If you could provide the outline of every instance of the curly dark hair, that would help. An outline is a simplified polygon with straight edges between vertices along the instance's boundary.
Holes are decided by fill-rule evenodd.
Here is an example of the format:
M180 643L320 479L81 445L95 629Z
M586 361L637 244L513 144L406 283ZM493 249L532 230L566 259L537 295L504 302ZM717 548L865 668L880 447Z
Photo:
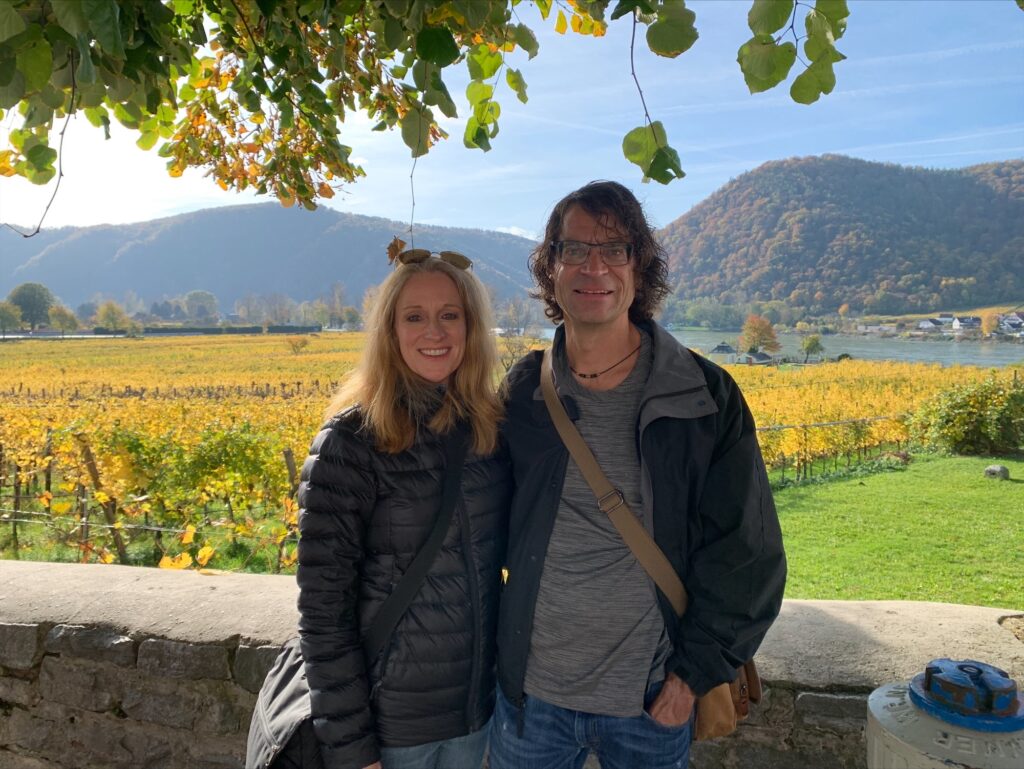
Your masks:
M649 320L662 301L670 292L667 267L662 246L657 242L640 203L630 190L618 183L609 181L594 181L569 194L556 204L547 223L543 240L530 255L528 264L538 288L532 295L543 300L547 306L545 310L546 316L556 323L563 320L563 311L555 298L554 284L551 274L555 258L556 244L561 238L562 225L566 214L572 206L577 206L596 219L609 218L609 226L628 235L632 248L632 261L636 277L635 297L629 309L629 320L634 323Z

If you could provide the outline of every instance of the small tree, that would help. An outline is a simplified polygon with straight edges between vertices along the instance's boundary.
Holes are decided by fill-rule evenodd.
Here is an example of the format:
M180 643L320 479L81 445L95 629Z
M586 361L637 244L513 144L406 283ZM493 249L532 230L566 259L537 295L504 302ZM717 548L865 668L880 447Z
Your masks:
M4 339L8 330L15 330L19 328L21 323L21 311L19 307L11 302L5 301L0 302L0 334Z
M752 353L762 350L769 352L776 352L782 349L771 322L763 316L752 314L747 317L741 332L740 347Z
M805 355L804 363L807 363L810 355L819 355L824 352L824 346L821 341L821 337L815 333L804 338L801 343L801 349Z
M993 311L984 313L981 317L981 331L983 336L989 336L999 327L999 315Z
M343 315L342 315L345 327L348 330L358 330L362 324L362 317L358 309L353 306L346 306L343 310Z
M8 297L8 301L18 306L21 312L21 319L23 323L28 323L33 332L38 325L47 322L50 307L54 304L54 297L48 288L39 283L24 283L13 289Z
M198 320L203 319L216 319L218 312L218 301L215 295L209 291L201 290L194 290L187 293L182 301L186 311L190 319Z
M131 327L131 322L124 310L117 302L110 300L101 304L96 313L96 326L115 331L126 331Z
M62 337L69 331L74 331L78 329L79 325L78 319L71 310L61 305L54 305L49 312L49 319L52 326L59 329Z

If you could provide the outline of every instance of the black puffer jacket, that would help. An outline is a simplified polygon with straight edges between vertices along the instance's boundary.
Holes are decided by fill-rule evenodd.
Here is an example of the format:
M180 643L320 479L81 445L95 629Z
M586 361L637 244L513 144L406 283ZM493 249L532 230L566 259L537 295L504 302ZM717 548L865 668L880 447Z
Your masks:
M464 735L483 727L493 711L495 635L510 483L506 459L468 455L463 472L461 493L447 537L421 589L377 660L365 659L361 637L429 535L440 504L444 467L443 445L436 436L426 435L409 450L395 455L377 451L361 424L359 409L351 409L328 422L314 440L302 472L298 573L301 647L310 691L313 723L327 769L360 768L379 760L379 747L410 746Z

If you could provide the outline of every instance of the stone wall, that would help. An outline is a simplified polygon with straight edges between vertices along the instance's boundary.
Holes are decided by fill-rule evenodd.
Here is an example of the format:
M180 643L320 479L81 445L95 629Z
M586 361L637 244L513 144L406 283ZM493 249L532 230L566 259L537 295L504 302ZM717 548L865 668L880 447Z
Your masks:
M112 566L43 564L2 561L0 565L0 766L4 769L225 769L242 766L249 721L258 688L281 643L293 635L296 620L294 580L290 577L166 571ZM693 767L863 767L866 700L871 690L890 681L907 680L935 656L972 657L997 664L1024 682L1024 644L1010 630L1021 612L952 605L905 602L788 601L757 658L767 686L764 702L733 737L693 746Z

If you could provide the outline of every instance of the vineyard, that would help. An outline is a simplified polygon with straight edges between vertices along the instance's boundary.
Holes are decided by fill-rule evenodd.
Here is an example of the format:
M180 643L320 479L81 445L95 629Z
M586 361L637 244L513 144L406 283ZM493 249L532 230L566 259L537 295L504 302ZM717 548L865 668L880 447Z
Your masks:
M311 338L305 347L292 340L262 337L33 341L0 345L0 548L4 557L276 572L289 570L295 562L297 476L324 409L340 378L357 360L362 344L361 334L332 334ZM768 466L790 477L804 477L825 460L837 466L859 461L869 452L900 447L909 439L905 417L927 398L953 385L983 380L994 372L971 367L943 368L931 365L845 361L799 368L733 367L732 372L742 387L759 426L759 437ZM1013 378L1015 370L1006 368L995 376Z

